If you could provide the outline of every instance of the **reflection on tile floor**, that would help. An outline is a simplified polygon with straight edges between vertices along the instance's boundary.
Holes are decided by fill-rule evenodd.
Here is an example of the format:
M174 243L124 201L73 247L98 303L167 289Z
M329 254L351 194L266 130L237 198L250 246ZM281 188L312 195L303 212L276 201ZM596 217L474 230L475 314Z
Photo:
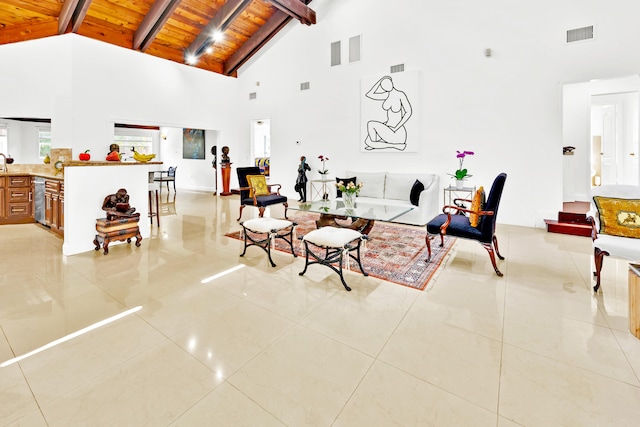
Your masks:
M59 237L35 225L0 226L0 363L140 305L140 311L0 369L0 425L60 426L83 425L190 426L194 425L301 426L412 425L473 426L636 425L640 415L640 341L628 333L627 262L606 258L601 295L591 293L591 248L589 238L550 234L540 229L498 225L504 278L495 276L485 251L476 242L458 241L429 291L423 292L349 272L345 275L354 292L346 293L334 272L319 266L300 276L304 260L275 252L273 269L260 249L252 248L240 259L241 243L223 235L237 229L238 196L216 197L209 193L178 191L173 212L163 215L160 228L154 226L140 248L127 244L112 245L107 256L95 251L63 258ZM266 215L283 217L282 207L269 210ZM256 217L257 211L247 207L242 218ZM204 280L226 272L215 280Z

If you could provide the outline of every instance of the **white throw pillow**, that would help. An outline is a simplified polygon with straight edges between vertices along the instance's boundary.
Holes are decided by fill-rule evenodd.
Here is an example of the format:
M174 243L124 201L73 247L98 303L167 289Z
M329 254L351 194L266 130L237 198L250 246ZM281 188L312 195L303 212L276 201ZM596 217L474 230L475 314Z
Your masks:
M417 179L415 174L410 174L388 173L386 177L384 199L390 199L408 201L410 200L410 195L412 187L416 180Z
M385 177L386 173L382 172L377 173L365 172L359 172L347 171L347 176L357 176L357 183L363 182L363 186L358 196L365 197L377 198L381 199L384 198L385 184Z

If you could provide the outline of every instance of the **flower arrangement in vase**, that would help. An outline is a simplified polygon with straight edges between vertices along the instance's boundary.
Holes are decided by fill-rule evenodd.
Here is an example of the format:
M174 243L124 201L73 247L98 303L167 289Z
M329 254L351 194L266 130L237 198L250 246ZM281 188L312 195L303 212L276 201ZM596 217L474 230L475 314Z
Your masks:
M459 166L457 170L456 170L454 174L448 174L456 179L456 188L461 189L464 183L464 179L471 177L472 175L469 174L467 169L463 167L464 160L466 156L474 155L475 153L472 151L456 151L456 157L459 161Z
M360 191L363 186L362 181L356 184L350 181L346 184L342 181L336 182L336 186L342 194L342 198L346 209L353 209L355 205L355 197Z

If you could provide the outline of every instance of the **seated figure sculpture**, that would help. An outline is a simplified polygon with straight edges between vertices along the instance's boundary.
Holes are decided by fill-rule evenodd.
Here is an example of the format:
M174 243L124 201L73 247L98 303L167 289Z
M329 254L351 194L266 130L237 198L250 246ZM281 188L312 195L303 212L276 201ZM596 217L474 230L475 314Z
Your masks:
M120 188L115 194L111 194L105 197L102 208L106 213L107 219L110 220L135 217L139 217L140 213L135 212L136 208L130 206L129 201L129 196L126 189Z

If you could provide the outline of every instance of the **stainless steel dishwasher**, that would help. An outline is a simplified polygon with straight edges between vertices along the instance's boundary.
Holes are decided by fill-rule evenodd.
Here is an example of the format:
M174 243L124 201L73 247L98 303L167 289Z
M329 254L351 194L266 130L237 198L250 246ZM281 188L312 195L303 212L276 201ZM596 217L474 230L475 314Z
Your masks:
M35 177L34 185L35 189L34 206L34 218L38 223L45 224L45 179L41 177Z

